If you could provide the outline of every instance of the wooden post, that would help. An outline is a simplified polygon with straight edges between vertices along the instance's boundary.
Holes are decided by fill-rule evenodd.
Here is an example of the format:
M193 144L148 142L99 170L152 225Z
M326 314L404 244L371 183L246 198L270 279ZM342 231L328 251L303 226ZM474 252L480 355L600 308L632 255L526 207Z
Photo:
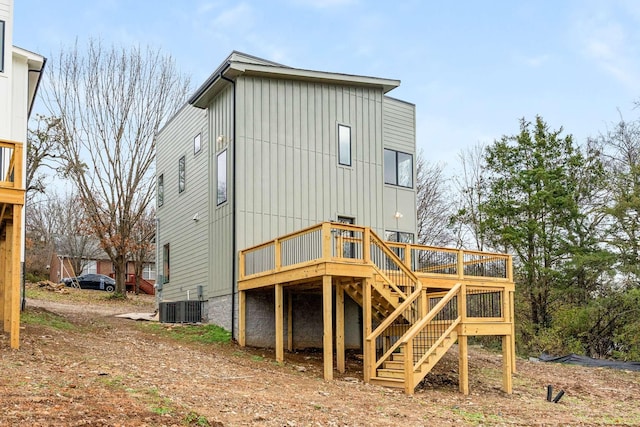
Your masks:
M511 354L512 362L511 360L512 373L516 373L516 353L515 336L516 338L515 329L515 292L509 292L510 306L511 333Z
M274 263L275 269L276 271L280 271L282 263L281 258L281 245L280 241L277 237L274 241L274 254L275 258Z
M410 395L414 395L413 370L413 361L414 357L413 348L413 340L410 340L404 348L404 390L406 394Z
M458 335L459 359L459 391L465 395L469 395L469 381L468 358L468 350L467 335Z
M345 332L344 291L344 287L341 285L336 285L336 348L337 370L341 373L345 373Z
M323 322L324 326L323 339L324 379L328 381L333 379L333 355L332 312L332 277L327 275L323 276L322 290L323 296Z
M411 244L407 243L405 246L405 250L404 263L407 267L409 270L413 271L412 265L412 261Z
M288 291L287 296L287 350L291 352L293 349L293 305L292 307L293 302L292 293Z
M322 231L322 257L325 261L332 257L331 248L331 223L324 222L321 229Z
M283 305L283 285L279 283L275 285L275 344L276 360L279 364L284 362L284 325L283 318L284 314Z
M503 390L505 393L512 394L512 354L511 345L512 341L510 336L504 335L502 338L502 345L503 367Z
M13 222L11 229L7 229L7 235L11 234L11 240L10 244L11 252L10 256L11 260L11 278L9 287L11 299L10 303L11 307L10 331L10 345L12 349L19 349L20 323L20 278L22 221L22 206L13 205Z
M458 250L457 261L457 274L459 279L463 279L464 277L464 252L462 249Z
M369 227L365 227L364 229L363 236L363 261L366 263L370 263L371 259L370 255L371 241L371 231Z
M372 309L371 304L372 282L372 278L368 278L363 281L363 302L362 306L363 316L362 315L363 323L363 373L364 381L368 383L371 377L375 375L374 362L375 364L375 341L368 343L366 339L372 332Z
M246 344L246 291L240 290L238 294L239 315L238 320L239 329L238 334L238 344L243 348Z
M3 332L9 332L8 325L8 321L5 325L6 313L5 307L5 303L7 296L7 289L9 281L9 276L7 270L8 263L7 252L7 244L6 239L0 239L0 323L2 327Z

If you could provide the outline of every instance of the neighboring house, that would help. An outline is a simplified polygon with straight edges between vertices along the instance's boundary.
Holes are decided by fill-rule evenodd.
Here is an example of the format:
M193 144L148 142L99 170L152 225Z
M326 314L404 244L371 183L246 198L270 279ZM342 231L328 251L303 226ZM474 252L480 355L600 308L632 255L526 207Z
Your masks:
M332 378L334 335L338 370L344 371L344 348L360 348L364 352L364 381L403 388L409 393L454 342L459 341L461 354L465 354L467 335L498 335L503 337L505 390L510 392L513 363L513 285L509 255L477 253L415 245L416 223L415 159L415 105L386 95L401 83L396 80L293 68L233 51L157 135L157 195L158 295L161 321L164 311L187 312L201 301L203 319L229 329L241 345L276 346L276 360L283 361L284 339L288 348L323 347L326 378ZM467 359L460 357L461 391L468 393ZM392 358L398 351L415 355L415 366ZM430 330L438 320L438 329Z
M0 317L3 322L3 331L10 333L10 344L12 348L19 348L20 296L21 271L24 249L24 209L26 178L26 146L28 121L46 60L40 55L12 45L14 0L0 0L0 254L0 273Z
M114 277L115 271L113 264L106 253L100 246L97 239L89 239L82 237L78 237L71 242L66 238L55 238L55 243L49 266L49 280L56 283L60 282L64 277L73 277L88 273L101 274ZM140 291L149 294L154 294L154 286L156 282L156 266L153 254L144 264L140 284ZM126 272L126 284L128 292L135 290L135 265L133 261L128 261ZM73 250L68 249L71 244Z

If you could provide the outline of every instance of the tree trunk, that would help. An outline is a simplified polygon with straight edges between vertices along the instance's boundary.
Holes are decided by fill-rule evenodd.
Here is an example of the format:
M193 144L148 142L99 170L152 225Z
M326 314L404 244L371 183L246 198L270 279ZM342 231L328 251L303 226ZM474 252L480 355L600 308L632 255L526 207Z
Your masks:
M116 293L120 294L126 297L126 261L124 256L118 256L114 263L115 276L116 284Z

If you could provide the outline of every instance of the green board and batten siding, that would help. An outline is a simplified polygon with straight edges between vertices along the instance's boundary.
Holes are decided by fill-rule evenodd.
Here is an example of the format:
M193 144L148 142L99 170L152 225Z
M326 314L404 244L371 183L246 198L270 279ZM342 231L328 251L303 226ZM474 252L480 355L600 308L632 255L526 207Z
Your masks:
M414 233L417 227L416 198L415 186L416 176L415 164L416 160L415 105L389 97L385 97L383 107L382 117L383 121L383 133L384 147L413 155L414 162L413 179L414 188L406 188L389 185L384 185L384 222L385 230L402 231ZM396 218L396 212L402 214L402 218Z
M238 160L236 175L238 187L238 248L244 248L305 227L340 216L356 217L356 222L371 225L374 229L383 230L383 220L381 211L383 182L382 155L382 109L383 95L381 89L333 85L292 80L242 76L237 80L238 114L237 120ZM340 166L337 159L338 141L337 129L339 123L351 127L352 166Z
M164 181L164 204L156 210L159 221L158 252L158 273L163 275L163 244L170 243L170 282L163 285L163 300L186 300L188 291L190 299L197 299L197 285L205 286L208 275L208 233L209 207L208 186L202 184L208 182L209 137L205 111L186 104L164 128L158 137L156 166L158 175L162 174ZM185 190L179 194L178 187L178 163L181 156L185 156L186 167L185 172L186 179ZM200 133L201 137L201 151L194 153L193 138ZM198 220L192 220L197 212Z

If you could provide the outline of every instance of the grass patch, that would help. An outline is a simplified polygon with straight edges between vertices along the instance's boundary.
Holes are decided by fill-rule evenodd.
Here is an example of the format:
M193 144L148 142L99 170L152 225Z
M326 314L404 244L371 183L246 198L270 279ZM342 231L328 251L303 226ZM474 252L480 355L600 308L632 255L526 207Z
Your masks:
M502 421L500 416L492 415L486 415L481 412L472 412L466 411L458 407L452 408L452 412L463 417L466 422L470 425L486 425L488 422L493 424Z
M45 311L37 311L27 310L21 314L21 323L29 325L37 325L44 326L64 331L74 329L75 326L62 317L53 313Z
M45 287L41 287L37 284L33 283L28 283L25 288L25 294L27 298L46 301L82 303L100 305L120 305L124 303L128 305L141 306L150 306L151 302L148 296L144 295L138 296L132 294L126 295L113 293L97 290L80 289L69 287L64 288L65 292L54 292Z
M149 332L150 332L173 339L178 341L195 342L207 344L218 343L226 343L230 342L231 338L230 332L216 325L186 325L168 324L147 323L138 325Z
M189 426L193 426L210 427L211 425L205 416L200 415L193 411L191 411L185 416L183 420L183 424L185 424Z

